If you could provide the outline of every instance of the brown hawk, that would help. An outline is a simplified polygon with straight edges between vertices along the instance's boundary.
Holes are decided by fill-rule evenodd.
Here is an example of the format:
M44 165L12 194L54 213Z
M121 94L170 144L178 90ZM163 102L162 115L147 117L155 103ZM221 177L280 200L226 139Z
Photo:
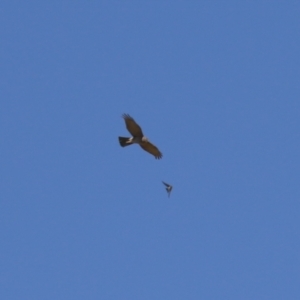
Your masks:
M162 154L156 146L149 142L149 140L144 135L141 128L130 115L126 114L123 114L122 117L124 118L127 130L131 133L132 137L128 138L129 137L119 137L119 142L122 147L128 146L134 144L138 144L142 147L141 148L153 155L156 159L160 159L162 158Z

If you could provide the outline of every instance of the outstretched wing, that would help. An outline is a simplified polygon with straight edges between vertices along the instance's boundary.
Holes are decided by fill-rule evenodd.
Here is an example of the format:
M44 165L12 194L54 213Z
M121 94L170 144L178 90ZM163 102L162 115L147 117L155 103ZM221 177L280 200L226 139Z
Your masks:
M143 133L141 128L130 115L126 114L123 114L122 117L124 118L127 130L131 133L133 137L143 137Z
M170 187L172 187L170 185L162 181L162 182L165 186L169 188Z
M151 143L147 141L148 142L144 142L140 143L140 146L146 151L153 155L156 159L160 159L162 158L162 154L156 146Z

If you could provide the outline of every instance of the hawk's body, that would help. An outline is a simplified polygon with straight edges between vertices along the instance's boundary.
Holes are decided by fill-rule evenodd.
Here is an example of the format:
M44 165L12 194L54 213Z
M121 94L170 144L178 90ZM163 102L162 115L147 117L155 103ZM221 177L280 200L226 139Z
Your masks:
M133 137L129 138L125 137L119 137L119 141L122 147L123 147L133 144L141 144L143 142L147 142L147 138L145 137L139 138L141 137Z
M122 118L124 118L127 130L132 134L132 138L123 137L119 137L119 142L122 147L125 147L134 144L138 144L146 151L153 155L156 159L160 159L162 158L162 154L156 146L149 142L149 140L143 134L141 127L136 123L132 117L127 114L123 114Z

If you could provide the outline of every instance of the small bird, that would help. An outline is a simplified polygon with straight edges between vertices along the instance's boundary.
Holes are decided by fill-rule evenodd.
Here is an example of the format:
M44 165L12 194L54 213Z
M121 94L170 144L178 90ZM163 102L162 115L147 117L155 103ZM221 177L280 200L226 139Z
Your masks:
M173 186L164 182L163 180L162 183L166 186L166 190L168 194L168 197L170 197L171 192L173 188Z
M119 137L119 142L122 147L125 147L129 145L135 144L139 144L141 148L151 154L156 158L154 159L160 159L162 158L162 154L156 146L151 143L150 142L147 137L145 137L143 133L141 128L130 115L126 114L121 115L125 121L126 126L127 130L131 133L132 137L129 138L125 137Z

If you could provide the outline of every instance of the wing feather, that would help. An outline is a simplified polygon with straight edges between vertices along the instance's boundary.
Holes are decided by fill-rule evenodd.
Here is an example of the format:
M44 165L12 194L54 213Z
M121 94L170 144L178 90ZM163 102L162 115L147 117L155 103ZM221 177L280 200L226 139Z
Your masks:
M156 146L149 142L143 142L139 144L141 145L140 146L146 151L151 154L157 159L161 159L163 155L162 154Z
M162 182L166 187L170 187L171 186L163 181Z
M122 117L124 118L127 130L131 133L133 137L143 137L143 133L141 128L130 115L126 114L123 114Z

